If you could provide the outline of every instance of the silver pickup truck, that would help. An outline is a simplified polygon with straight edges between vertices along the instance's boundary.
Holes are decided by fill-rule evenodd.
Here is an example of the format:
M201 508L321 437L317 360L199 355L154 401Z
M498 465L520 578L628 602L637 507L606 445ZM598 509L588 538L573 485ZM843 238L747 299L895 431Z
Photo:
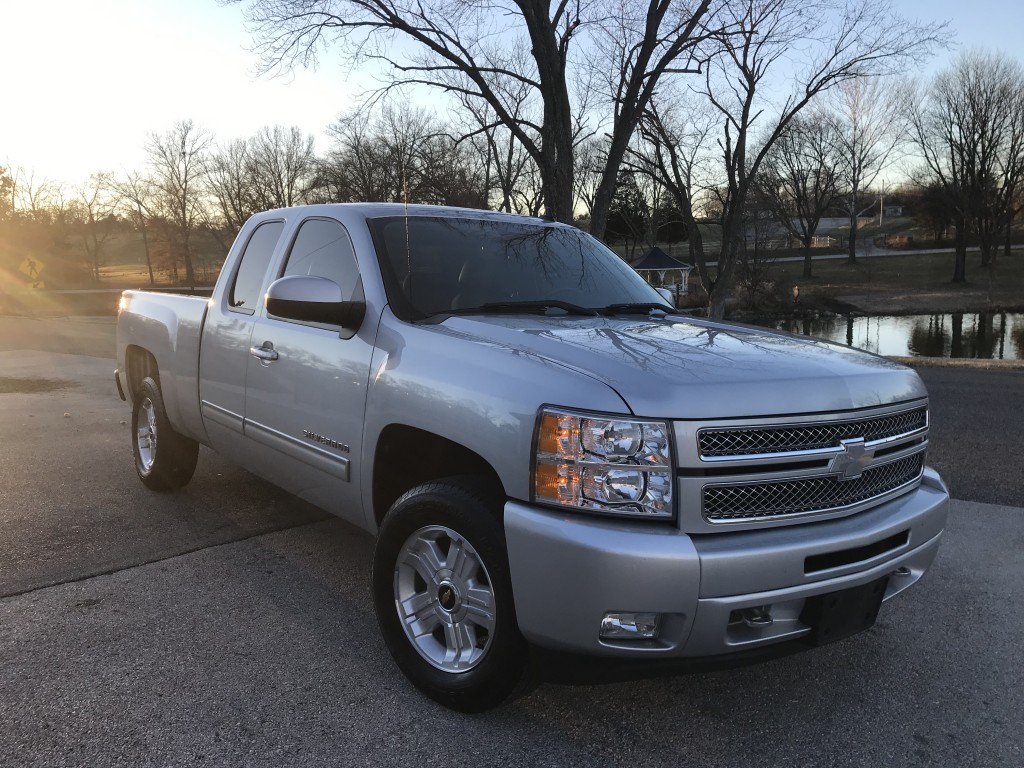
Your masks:
M929 420L927 393L914 371L881 358L818 340L677 315L669 302L598 241L571 226L484 211L386 204L306 206L260 213L242 227L210 299L127 290L121 300L117 331L117 389L131 402L134 460L141 480L154 491L178 488L190 481L203 443L257 475L377 536L371 584L381 632L396 662L417 687L446 706L469 711L495 706L523 679L529 649L642 662L740 657L839 640L872 625L881 605L916 582L933 561L947 516L948 492L937 474L925 466Z

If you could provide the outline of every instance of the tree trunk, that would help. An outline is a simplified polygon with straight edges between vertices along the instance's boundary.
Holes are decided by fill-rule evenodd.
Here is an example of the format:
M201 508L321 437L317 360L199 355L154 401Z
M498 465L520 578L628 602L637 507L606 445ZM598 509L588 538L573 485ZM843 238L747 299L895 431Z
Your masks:
M848 255L847 264L852 265L856 265L856 250L857 230L858 218L855 203L851 207L849 232L848 243Z
M632 135L632 131L627 133L620 130L611 143L602 176L594 195L593 205L591 209L590 234L599 239L603 239L605 232L610 208L616 189L618 178L618 172L625 154L629 139ZM625 116L620 116L620 122L626 120Z
M723 230L723 252L719 255L718 270L718 278L714 282L710 296L708 315L710 319L717 320L724 319L727 299L730 291L737 258L738 245L737 238L732 238L733 244L729 246L728 257L725 248L726 238Z
M981 258L980 265L984 268L990 267L994 259L993 239L989 223L978 221L979 242Z
M590 234L599 239L603 240L607 224L607 220L610 209L611 199L614 194L614 180L610 186L602 179L595 193L590 218Z
M155 280L147 229L144 216L142 210L141 204L138 204L138 212L141 232L143 240L145 257L147 266L150 286L155 285Z
M186 282L190 287L194 287L195 281L195 275L191 253L189 246L186 244L183 252L185 271L185 276Z
M693 264L696 265L705 263L705 259L703 245L703 237L696 222L692 219L686 222L688 238L688 253Z
M965 282L966 254L966 219L959 216L955 223L956 230L955 237L955 260L953 280L954 283L960 283Z
M964 356L963 351L963 313L953 313L952 318L951 349L950 354L950 358L960 358Z
M556 221L569 223L573 222L573 174L572 113L566 81L566 61L557 41L557 33L548 14L548 3L537 0L519 3L532 45L531 51L537 65L540 90L543 100L543 127L540 152L533 155L541 174L545 213Z
M809 238L803 243L804 256L803 271L803 278L808 279L812 278L812 267L811 242Z

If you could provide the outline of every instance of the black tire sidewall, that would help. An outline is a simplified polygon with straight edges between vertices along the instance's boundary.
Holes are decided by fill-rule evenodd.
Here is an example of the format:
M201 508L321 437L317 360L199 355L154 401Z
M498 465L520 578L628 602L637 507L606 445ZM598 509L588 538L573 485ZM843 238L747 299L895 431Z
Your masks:
M396 662L409 679L428 696L450 708L471 712L494 707L512 693L522 677L526 654L526 644L518 630L499 502L465 483L450 480L429 483L409 491L395 503L382 524L375 549L372 578L374 602L381 633ZM453 673L438 669L421 657L404 632L395 606L394 585L395 562L408 537L420 529L432 525L446 526L466 539L484 563L490 580L495 602L495 627L487 653L477 665L465 672Z
M159 386L152 378L146 376L140 384L133 402L132 423L132 445L137 473L144 484L152 490L169 490L183 486L190 480L195 469L199 444L174 432L169 422ZM138 431L142 416L142 403L148 398L153 405L157 437L152 466L148 469L144 467L139 451Z

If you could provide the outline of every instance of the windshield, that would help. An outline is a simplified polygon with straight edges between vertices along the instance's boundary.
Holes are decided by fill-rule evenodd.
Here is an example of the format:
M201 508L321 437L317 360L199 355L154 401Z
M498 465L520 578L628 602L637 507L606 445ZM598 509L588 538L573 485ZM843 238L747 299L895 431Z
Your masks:
M614 305L667 306L661 296L620 258L594 238L578 230L564 226L507 220L416 216L376 218L368 221L379 254L389 300L397 316L411 321L438 314L467 313L478 311L528 311L531 305L599 309Z

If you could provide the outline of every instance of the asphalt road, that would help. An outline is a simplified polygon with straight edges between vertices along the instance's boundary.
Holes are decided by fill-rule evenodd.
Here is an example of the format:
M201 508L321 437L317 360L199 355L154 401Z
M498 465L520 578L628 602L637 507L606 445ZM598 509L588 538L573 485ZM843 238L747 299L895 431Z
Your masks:
M962 368L919 367L918 371L927 386L930 395L931 423L928 463L937 468L949 486L954 498L1024 507L1024 458L1020 455L1024 441L1024 370L997 370Z
M115 396L103 323L0 320L0 381L11 381L0 400L0 766L550 765L855 766L1018 766L1024 764L1024 672L1018 597L1024 590L1024 510L964 501L955 501L945 541L931 573L909 593L887 605L874 630L840 644L739 670L585 687L543 684L502 708L477 717L454 714L419 696L396 670L378 636L368 588L372 542L368 536L299 502L203 450L194 482L184 491L166 496L147 492L133 475L126 408ZM997 498L1023 507L1017 458L1022 372L970 372L921 370L933 393L932 461L945 469L958 500L983 495L993 479L1010 495Z

